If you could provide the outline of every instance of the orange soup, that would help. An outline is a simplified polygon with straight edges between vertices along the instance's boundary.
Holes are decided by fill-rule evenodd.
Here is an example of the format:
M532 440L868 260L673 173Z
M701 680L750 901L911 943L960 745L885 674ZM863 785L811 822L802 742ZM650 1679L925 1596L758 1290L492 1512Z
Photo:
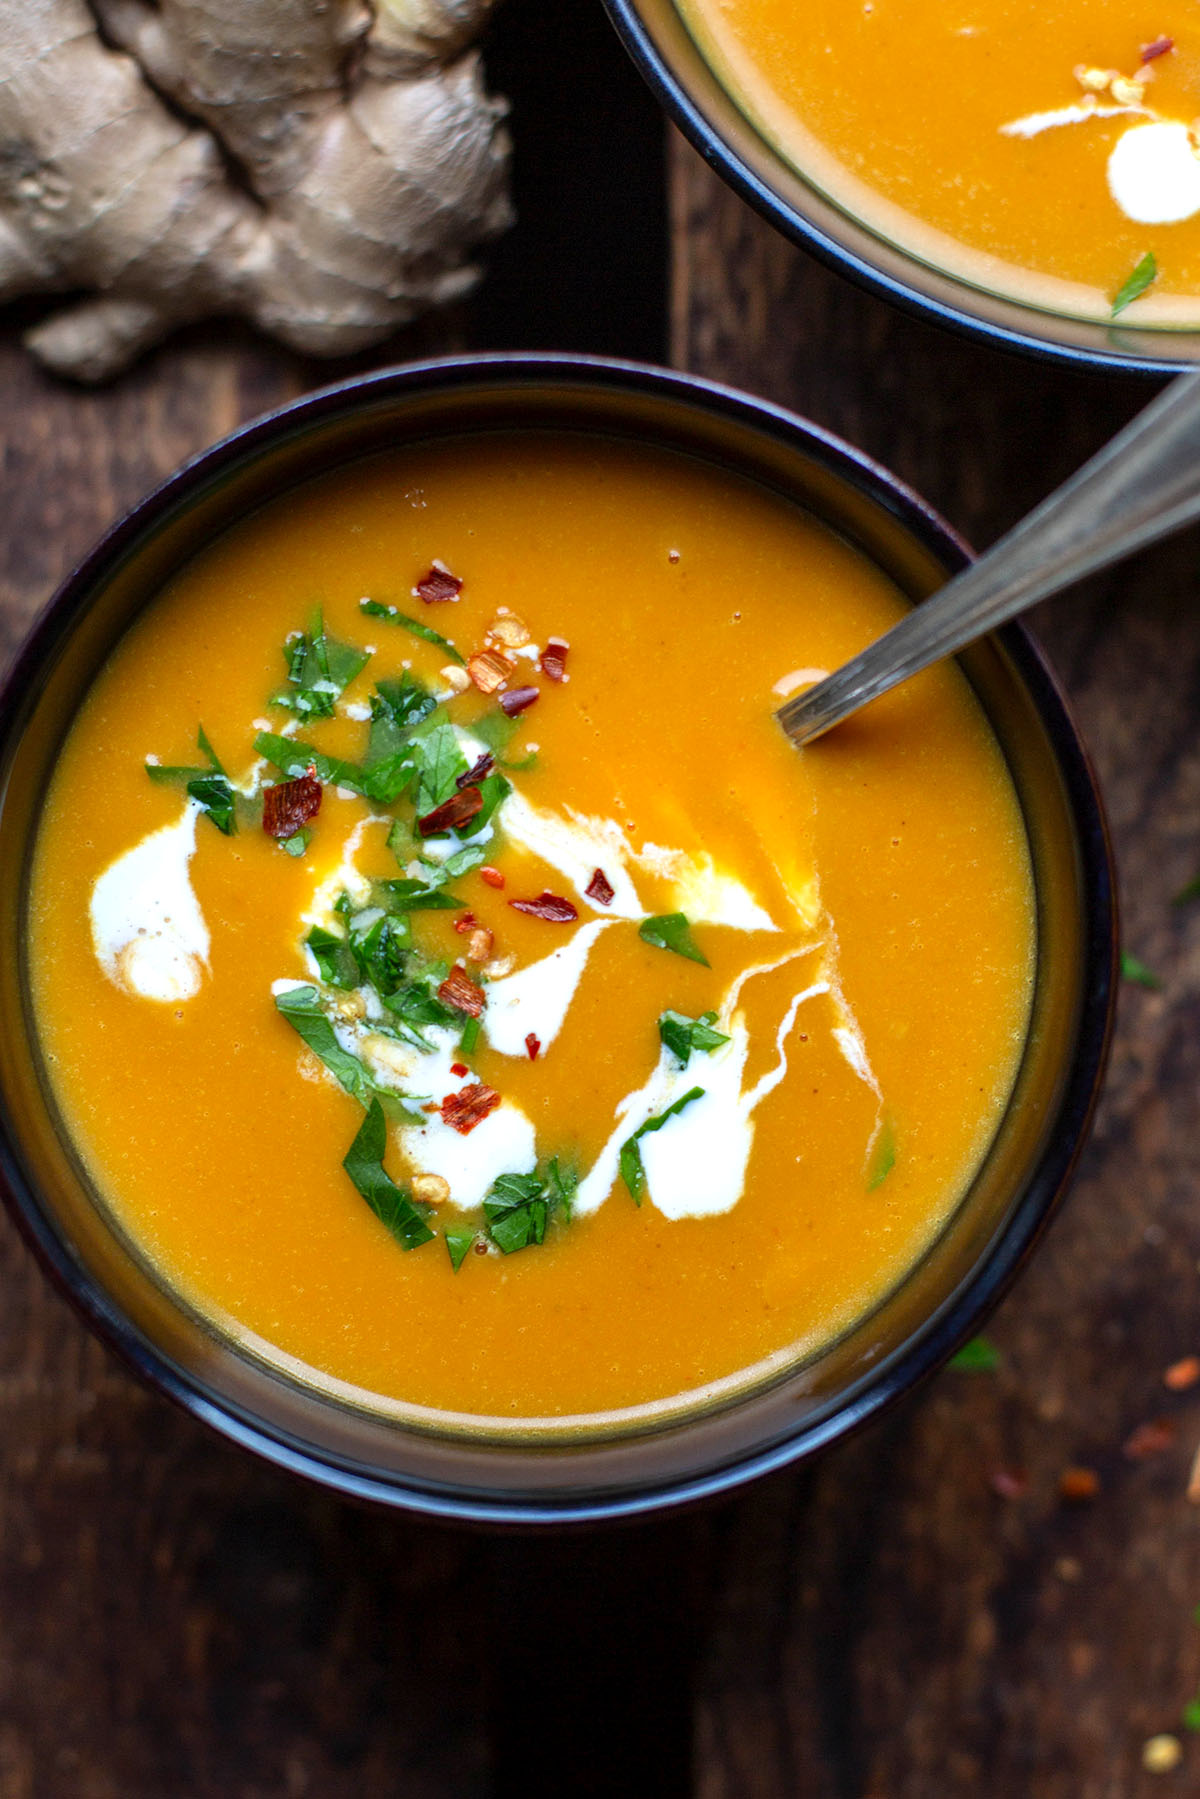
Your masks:
M310 484L230 531L182 571L117 646L69 733L46 804L32 875L31 974L42 1049L64 1121L105 1207L166 1285L252 1352L362 1404L504 1420L622 1413L726 1389L824 1346L901 1280L946 1221L986 1151L1008 1097L1026 1033L1035 949L1031 873L1020 811L996 742L956 668L931 670L807 753L791 749L771 715L781 699L879 634L904 608L900 594L859 553L777 496L681 455L571 437L513 433L385 454Z
M1200 311L1200 18L1171 0L884 0L677 0L681 11L719 78L779 151L847 212L920 258L982 287L1064 314L1105 318L1130 306L1129 323L1195 326Z

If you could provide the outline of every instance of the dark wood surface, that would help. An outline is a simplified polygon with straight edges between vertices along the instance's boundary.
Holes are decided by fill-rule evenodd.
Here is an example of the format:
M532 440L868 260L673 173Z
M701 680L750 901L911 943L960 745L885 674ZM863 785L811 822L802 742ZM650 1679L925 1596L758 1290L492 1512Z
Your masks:
M471 1535L347 1505L276 1474L214 1438L127 1378L52 1295L6 1222L0 1230L0 1799L447 1799L597 1793L714 1799L1111 1799L1200 1790L1200 1739L1173 1775L1141 1771L1143 1740L1172 1729L1200 1683L1200 1512L1183 1495L1200 1432L1200 1390L1168 1394L1162 1370L1199 1346L1200 910L1172 909L1170 897L1200 866L1200 543L1193 534L1048 609L1039 626L1078 708L1108 796L1123 872L1127 944L1164 977L1159 994L1126 988L1108 1093L1074 1196L1035 1263L989 1329L1004 1358L995 1374L945 1373L895 1415L812 1470L764 1480L721 1507L637 1529L545 1542ZM897 315L784 246L677 144L669 152L673 282L669 315L675 361L793 404L893 465L981 545L1053 486L1137 408L1150 389L1018 362ZM589 0L562 0L555 41L536 46L535 10L518 0L494 50L521 90L525 223L473 305L390 346L389 357L505 341L655 354L668 322L660 193L632 167L660 137L650 106L614 56ZM13 312L0 339L4 530L0 545L0 627L6 654L56 581L113 515L177 462L236 423L328 376L236 331L192 332L103 394L54 386L24 359ZM599 183L589 209L553 159L551 94L568 80L630 159L609 178L581 153L577 177ZM1121 1452L1135 1426L1163 1415L1175 1425L1169 1447L1139 1462ZM1096 1469L1100 1496L1072 1507L1057 1492L1068 1463ZM591 33L588 58L571 57L571 29Z

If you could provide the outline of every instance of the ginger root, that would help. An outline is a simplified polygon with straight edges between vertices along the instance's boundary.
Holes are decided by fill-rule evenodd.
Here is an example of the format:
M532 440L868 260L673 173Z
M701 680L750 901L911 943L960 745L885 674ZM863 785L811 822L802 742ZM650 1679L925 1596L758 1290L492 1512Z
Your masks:
M124 0L0 0L0 296L86 292L25 334L33 355L57 372L90 382L109 377L180 323L217 314L240 314L299 351L321 356L349 353L379 341L428 307L463 294L478 277L469 252L510 222L504 103L486 95L477 54L469 48L491 0Z

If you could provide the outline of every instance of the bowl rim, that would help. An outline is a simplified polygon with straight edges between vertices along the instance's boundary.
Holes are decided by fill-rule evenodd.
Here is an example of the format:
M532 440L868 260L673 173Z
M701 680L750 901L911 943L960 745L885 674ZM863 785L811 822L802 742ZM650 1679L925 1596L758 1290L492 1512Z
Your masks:
M521 1501L413 1484L376 1472L363 1473L293 1442L214 1397L201 1376L178 1367L132 1323L77 1260L26 1180L16 1148L20 1128L0 1107L0 1194L52 1283L132 1371L191 1415L272 1464L354 1498L379 1501L428 1516L487 1525L546 1526L632 1518L732 1491L746 1481L809 1456L859 1429L943 1364L1005 1295L1064 1196L1081 1153L1101 1086L1113 1024L1118 946L1114 872L1108 828L1091 764L1062 690L1032 636L1018 623L994 634L1017 671L1050 738L1073 822L1085 901L1081 944L1082 996L1075 1055L1064 1081L1055 1130L992 1245L933 1316L850 1394L782 1440L749 1450L697 1474L671 1474L640 1487L564 1496L558 1491ZM21 699L86 607L92 591L119 566L127 550L210 482L302 429L376 401L482 385L605 391L663 399L725 418L810 453L831 472L893 515L913 540L952 568L966 564L972 553L959 535L912 489L864 453L778 404L693 375L632 361L561 353L470 353L398 365L332 383L251 420L183 463L115 521L57 588L34 622L0 683L0 773L6 770L23 728Z
M922 260L863 223L860 230L886 244L910 267L929 267L965 297L961 307L922 292L879 267L796 210L727 142L660 50L642 14L642 0L602 0L608 15L634 64L671 120L726 184L787 239L816 256L826 266L914 317L930 320L960 336L1039 361L1099 373L1119 372L1142 377L1173 376L1195 365L1200 356L1178 357L1061 343L1035 332L977 316L965 301L973 293L987 293L948 270ZM784 161L769 139L710 70L712 82L772 156ZM1162 343L1183 335L1200 344L1200 328L1175 332L1123 324L1120 330ZM1060 316L1045 308L1030 306L1013 296L997 295L993 297L1015 315L1050 320ZM1101 321L1078 320L1081 326L1104 330ZM799 168L791 171L809 185Z

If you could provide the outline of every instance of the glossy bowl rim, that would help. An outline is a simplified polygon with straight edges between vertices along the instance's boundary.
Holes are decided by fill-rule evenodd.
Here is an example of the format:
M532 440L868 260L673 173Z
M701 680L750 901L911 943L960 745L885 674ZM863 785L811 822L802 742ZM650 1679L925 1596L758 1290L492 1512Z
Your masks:
M1037 644L1023 626L1012 623L996 634L1032 699L1054 750L1073 822L1083 896L1082 995L1076 1050L1057 1109L1058 1123L992 1247L935 1315L848 1398L786 1438L695 1475L669 1475L643 1488L516 1501L402 1484L378 1473L360 1473L278 1437L267 1423L247 1419L212 1395L200 1376L177 1367L131 1323L78 1262L26 1182L13 1146L20 1128L0 1111L0 1190L10 1214L54 1284L104 1341L147 1383L222 1435L275 1465L343 1494L459 1522L536 1526L592 1523L635 1517L729 1492L753 1478L810 1456L861 1427L943 1364L1004 1296L1058 1207L1083 1149L1101 1086L1115 1010L1117 927L1111 843L1094 773L1063 693ZM182 464L116 520L59 586L35 620L0 684L0 769L20 740L18 699L86 608L87 601L134 541L164 521L195 490L304 426L343 414L348 406L480 384L600 390L659 398L718 414L814 456L823 467L889 511L917 543L953 569L971 558L967 545L926 501L873 459L786 408L719 383L657 366L602 357L512 352L463 355L404 364L335 382L247 422Z
M1092 349L1064 343L975 315L967 303L972 293L988 294L949 270L924 261L863 222L861 230L885 243L914 268L928 266L963 294L962 307L925 295L875 265L798 212L729 145L658 48L642 16L640 0L602 0L610 19L632 62L671 121L728 186L789 241L817 257L827 267L912 316L936 323L957 335L1039 361L1090 372L1159 377L1175 375L1197 366L1198 358L1178 358ZM771 154L786 167L785 159L713 72L713 82ZM993 296L1009 309L1049 320L1064 316L1006 295ZM1142 332L1148 342L1171 341L1172 331L1122 324L1124 333ZM1100 321L1078 320L1081 324L1103 329ZM1199 326L1185 333L1192 338L1200 337Z

